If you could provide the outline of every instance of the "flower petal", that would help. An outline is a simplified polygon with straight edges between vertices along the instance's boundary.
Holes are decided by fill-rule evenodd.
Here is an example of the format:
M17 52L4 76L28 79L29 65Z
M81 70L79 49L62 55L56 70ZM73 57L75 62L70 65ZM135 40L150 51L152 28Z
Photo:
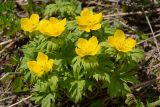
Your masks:
M102 13L99 13L94 15L95 21L94 23L98 23L102 21L103 17Z
M98 24L93 25L91 29L93 30L97 30L101 28L101 24L98 23Z
M83 49L85 47L86 47L88 41L86 39L80 38L79 37L77 44L78 48Z
M44 71L48 72L52 70L52 68L54 61L53 59L49 59L49 60L46 65L46 70Z
M36 60L38 61L36 62L43 63L44 63L48 61L48 56L41 52L38 52L38 55Z
M80 57L84 57L86 55L84 51L80 49L76 48L75 50L78 56L79 55Z
M79 26L79 29L82 30L87 31L85 32L90 32L90 28L91 30L90 26L86 26L88 25L84 26Z
M34 25L35 23L35 25L39 23L39 15L37 14L33 14L30 16L30 20Z
M89 39L88 43L89 42L90 45L91 43L91 46L96 45L97 46L98 45L98 41L96 37L94 36L93 36Z
M38 25L37 29L42 33L45 34L47 31L47 27L49 23L49 21L47 20L41 20L39 24Z
M98 45L98 41L96 37L94 36L93 36L89 39L88 44L89 44L88 48L89 46L88 52L89 50L92 54L93 55L95 55L97 52L98 51L100 50L97 50ZM94 53L95 54L93 54L93 53Z
M115 39L114 36L109 36L108 39L108 43L111 47L115 47L116 45Z
M80 14L82 16L92 16L93 14L94 13L87 8L86 8L82 10Z
M114 32L114 37L118 39L122 39L125 40L125 35L123 31L121 30L116 30L115 34Z
M96 49L95 47L94 50L93 49L90 55L94 56L95 55L97 54L101 47L99 46L101 45L97 45Z
M60 21L60 25L64 27L66 24L66 18L64 18L64 19Z
M41 76L43 73L42 69L41 71L41 66L35 61L29 61L28 60L27 65L30 71L34 73L38 76Z
M21 28L25 31L33 32L31 31L33 31L32 26L29 19L27 18L23 18L20 20L21 24Z
M125 40L126 48L130 49L131 51L133 47L134 48L136 44L136 41L134 39L130 38L129 38Z
M54 17L50 17L49 21L54 24L59 22L59 20L58 19Z

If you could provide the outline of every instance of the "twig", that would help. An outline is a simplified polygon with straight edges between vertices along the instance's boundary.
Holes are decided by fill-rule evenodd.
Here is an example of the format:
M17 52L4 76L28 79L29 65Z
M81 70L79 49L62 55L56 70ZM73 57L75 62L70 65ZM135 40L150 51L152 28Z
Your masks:
M119 21L123 26L128 28L135 32L136 32L136 30L128 25L121 21Z
M153 12L157 12L160 11L160 8L155 9L157 10L147 11L143 11L145 12L139 11L135 12L121 13L116 14L104 15L104 19L108 19L106 18L109 17L121 16L134 15L141 15L145 13L145 14Z
M160 67L160 63L158 64L157 64L153 66L152 65L152 69L151 67L149 71L152 71L159 67Z
M13 107L21 103L26 100L30 99L32 96L32 95L29 96L25 98L21 98L23 99L7 107Z
M20 38L16 38L14 39L7 45L0 51L0 54L2 54L6 49L10 47L16 42L25 37L23 36L18 37Z
M2 99L0 99L0 102L10 99L14 97L16 97L14 96L16 95L12 96Z
M145 87L152 84L157 81L160 80L160 76L156 78L142 83L135 85L131 87L132 90L135 89L142 87Z
M149 41L149 40L154 38L154 37L150 37L150 38L143 40L137 43L137 45L138 45L147 41ZM158 35L155 35L155 38L159 37L160 35L160 34L156 34Z
M104 4L98 3L100 2L90 1L88 5L95 4L99 6L106 7L111 5Z
M10 43L10 42L14 40L10 39L9 40L1 42L0 45L0 46L3 45Z
M12 94L12 92L1 92L0 90L0 94Z
M8 73L7 73L1 77L0 80L1 81L2 80L10 74Z
M151 25L147 15L145 14L146 19L152 33L155 44L156 44L157 50L159 54L160 57L160 50L158 45L157 40L154 33Z
M0 53L1 54L8 48L12 46L15 42L16 41L13 41L10 43L1 50Z
M5 74L0 78L0 82L2 80L9 75L11 75L22 74L19 72L9 72Z

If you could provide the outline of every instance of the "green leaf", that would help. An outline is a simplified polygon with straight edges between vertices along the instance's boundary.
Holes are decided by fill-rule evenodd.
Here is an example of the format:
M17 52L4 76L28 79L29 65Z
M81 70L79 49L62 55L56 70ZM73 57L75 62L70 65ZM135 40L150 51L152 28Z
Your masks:
M46 6L44 14L44 16L52 16L52 14L59 14L60 17L66 17L75 16L77 12L80 12L81 8L81 3L79 1L73 0L55 0L55 3L54 4L50 4Z
M139 100L138 99L136 106L137 107L144 107L146 106L142 103L144 102L142 102Z
M52 92L53 92L57 90L57 86L58 78L57 76L52 76L49 80L49 85Z
M51 16L52 14L57 12L58 10L57 5L55 4L50 4L46 6L44 14L46 16Z
M11 63L13 64L17 64L21 61L20 60L19 56L13 55L11 58Z
M111 97L123 96L126 95L126 94L131 92L130 89L126 83L121 80L119 74L115 72L113 72L113 73L110 78L111 78L110 81L110 83L108 85L108 93L109 93Z
M141 31L137 32L139 39L139 40L143 40L148 39L148 35L143 33L144 32L139 32Z
M48 82L43 82L39 80L38 80L33 89L33 91L38 92L49 92L49 91L48 88L49 90L49 86Z
M13 83L13 87L12 91L16 93L23 91L22 90L23 82L21 77L17 77L14 81Z
M109 26L111 25L107 22L109 21L103 21L102 24L103 30L104 28L104 33L110 36L111 36L115 33L116 29L116 28Z
M92 87L94 86L94 82L90 81L86 81L86 87L91 93L93 91Z
M54 105L51 106L52 102L51 104L51 101L55 102L55 95L49 94L44 98L43 98L41 107L51 107Z
M138 79L135 77L134 72L133 74L130 70L129 72L123 73L120 75L121 80L126 81L124 82L129 82L133 84L135 83L139 83Z
M88 71L92 71L99 66L99 64L97 60L97 57L90 56L92 57L89 56L87 57L85 57L85 58L81 60L82 64L82 65L84 68L84 70Z
M104 80L108 82L110 82L110 78L109 74L106 73L102 71L96 71L98 72L94 72L93 77L94 79L95 77L96 81L100 80Z
M82 96L84 92L85 82L86 84L85 80L76 80L70 83L69 95L72 100L76 103L78 103L82 98Z
M33 97L30 99L35 101L35 103L36 103L40 102L43 98L43 96L35 96L37 97Z
M137 48L135 48L130 54L130 55L132 59L133 60L137 62L138 62L144 58L144 53L141 49Z

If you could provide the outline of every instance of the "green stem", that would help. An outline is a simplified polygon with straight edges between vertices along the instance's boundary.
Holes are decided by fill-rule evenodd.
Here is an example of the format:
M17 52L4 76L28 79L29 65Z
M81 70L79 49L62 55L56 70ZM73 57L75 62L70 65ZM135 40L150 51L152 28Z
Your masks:
M33 11L34 4L33 0L27 0L28 4L28 11L29 15L31 15Z
M91 33L93 33L91 29L89 37L90 36L91 38L93 34Z

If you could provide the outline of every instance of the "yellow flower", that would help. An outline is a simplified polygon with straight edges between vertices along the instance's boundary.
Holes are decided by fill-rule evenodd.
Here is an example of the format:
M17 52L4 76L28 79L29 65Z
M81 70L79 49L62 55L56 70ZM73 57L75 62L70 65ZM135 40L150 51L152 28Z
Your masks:
M37 14L33 14L29 17L31 18L23 18L20 20L21 24L21 28L25 31L31 32L35 30L36 30L37 26L39 22L39 15Z
M130 38L126 38L124 32L121 30L116 30L115 34L113 35L115 36L109 36L108 39L108 44L112 47L118 50L118 51L125 52L132 51L132 50L135 46L136 45L136 41L134 39Z
M78 39L77 48L75 50L77 54L81 57L83 57L89 55L93 56L97 54L100 49L100 44L99 46L98 41L96 37L94 36L92 37L88 40L81 38Z
M46 73L52 70L52 68L54 61L53 59L49 59L48 61L48 56L41 52L39 52L37 57L36 60L37 61L29 61L28 60L27 65L30 71L36 74L36 75L40 77L41 76L45 73Z
M38 29L40 32L49 36L53 36L56 37L62 34L62 33L65 29L66 22L66 18L62 20L58 20L57 18L53 17L52 16L49 20L45 20L45 19L41 21L40 22L38 26Z
M80 29L86 31L86 32L90 32L90 30L97 30L101 28L101 24L100 23L102 20L102 13L95 14L94 15L92 11L91 11L87 8L85 8L85 9L81 11L80 16L78 16L76 17L76 21L79 26Z

